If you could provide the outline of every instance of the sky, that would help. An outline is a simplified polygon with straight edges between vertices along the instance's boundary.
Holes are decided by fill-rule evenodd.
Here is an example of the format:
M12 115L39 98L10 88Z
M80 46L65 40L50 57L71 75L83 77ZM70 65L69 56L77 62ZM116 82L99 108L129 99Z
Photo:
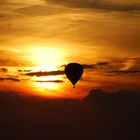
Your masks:
M0 0L0 78L0 91L5 92L8 90L23 95L39 95L47 97L83 98L92 88L100 88L111 91L121 88L126 88L136 90L140 90L139 86L140 80L140 4L140 0L127 0L123 1L119 0L45 0L26 0L22 1L18 0ZM71 62L76 62L82 64L84 68L84 73L81 79L77 84L76 89L73 89L71 83L66 78L63 72L64 66ZM37 76L42 72L44 76Z

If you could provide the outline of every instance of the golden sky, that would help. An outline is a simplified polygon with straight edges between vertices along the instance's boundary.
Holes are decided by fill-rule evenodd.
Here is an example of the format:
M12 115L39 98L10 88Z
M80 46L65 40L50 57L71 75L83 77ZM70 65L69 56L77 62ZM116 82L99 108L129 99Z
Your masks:
M92 87L100 86L105 84L104 78L110 79L110 87L115 84L111 82L114 77L114 73L118 75L115 79L119 78L121 82L132 87L137 84L140 68L140 4L140 0L124 0L126 1L118 0L23 0L25 1L17 0L0 0L0 68L8 68L8 75L13 76L18 76L22 79L17 72L19 70L31 69L31 72L37 72L41 70L55 71L64 69L62 66L70 62L77 62L83 64L85 67L86 71L84 80L91 81L90 85L96 81ZM83 86L81 81L80 89L78 91L83 89L87 90L88 88L87 84L83 84ZM91 71L96 71L97 80L92 76L87 75L93 72ZM1 69L1 81L6 78L6 74L3 74L3 69ZM106 72L102 75L97 72ZM58 85L63 83L56 82ZM49 78L55 81L57 79ZM105 75L113 75L111 77ZM127 77L127 81L123 80ZM40 86L44 86L42 82ZM9 82L9 79L5 80ZM65 77L61 78L61 80Z

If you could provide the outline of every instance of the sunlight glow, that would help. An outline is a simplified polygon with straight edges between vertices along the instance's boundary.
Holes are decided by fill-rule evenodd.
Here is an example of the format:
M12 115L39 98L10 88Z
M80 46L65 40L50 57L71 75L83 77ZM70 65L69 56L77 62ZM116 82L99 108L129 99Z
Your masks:
M59 77L61 76L44 76L42 77L34 77L34 80L37 81L43 81L41 82L46 81L53 81L61 78Z
M56 90L58 86L56 83L50 82L37 82L33 84L35 85L34 86L41 90L47 89Z
M56 44L51 44L53 45L34 45L29 47L26 54L27 54L26 57L33 65L34 66L33 71L40 71L44 72L49 71L55 71L60 70L59 66L63 65L65 62L65 58L67 53L65 51L67 50L63 49ZM54 75L56 76L46 76L36 77L32 77L33 82L33 86L38 90L43 91L47 89L52 90L58 90L60 88L62 77L58 76Z
M48 65L41 65L36 67L37 71L52 71L57 70L57 66L55 64L52 64Z
M58 89L59 86L58 83L57 83L54 81L62 78L59 76L44 76L42 77L35 77L32 79L36 82L34 82L34 86L41 89L50 89L54 90Z
M62 49L56 47L56 49L53 45L53 47L34 47L33 49L33 47L29 49L29 54L28 59L30 59L35 66L39 68L47 71L51 71L56 69L58 65L60 65L64 63L65 61L65 56L66 52Z

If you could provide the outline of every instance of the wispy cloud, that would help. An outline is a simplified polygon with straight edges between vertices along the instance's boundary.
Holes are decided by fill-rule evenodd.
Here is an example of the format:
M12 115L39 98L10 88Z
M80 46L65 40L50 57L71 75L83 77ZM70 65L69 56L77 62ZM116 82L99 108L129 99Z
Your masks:
M41 5L33 5L21 8L19 8L15 11L18 13L23 14L29 16L29 15L32 16L43 16L56 15L61 14L65 12L70 11L68 9L57 6L56 6L45 4Z
M14 78L11 77L7 78L0 77L0 81L5 81L6 80L18 82L20 81L20 79Z
M95 65L104 66L109 65L109 62L104 61L102 62L97 62L97 64Z
M135 66L135 60L127 59L129 60L125 60L127 61L123 63L124 65L125 66L121 68L120 71L123 71L131 69L131 66L132 68L134 64Z
M140 58L125 58L122 62L121 64L120 62L120 68L116 69L112 69L111 71L111 68L108 72L112 73L125 74L131 74L140 73Z
M47 82L52 83L61 83L65 81L61 80L47 80L41 81L37 80L34 82L45 83Z
M86 69L92 69L96 67L96 65L94 64L82 64L83 68Z
M30 76L36 76L41 77L39 76L44 76L57 75L63 75L64 73L64 71L58 70L59 71L54 71L44 72L38 71L40 72L30 72L25 74L25 75Z
M113 2L115 1L101 0L85 0L87 1L83 0L66 0L68 1L62 0L46 0L48 3L48 1L53 3L56 4L64 5L68 7L81 8L85 8L101 10L112 11L133 11L140 10L140 5L137 3L130 4L128 3L124 3L126 4L119 2L121 3Z
M112 59L105 61L97 61L96 63L92 64L82 64L82 65L84 69L88 69L92 71L93 70L98 72L102 72L107 74L111 74L109 76L116 74L121 75L125 74L129 75L133 75L135 74L139 75L140 73L140 59L138 58L125 58L123 59Z
M108 64L111 62L107 62L103 61L104 62L100 61L99 62L92 64L81 64L84 69L97 69L97 67L104 66L110 65ZM65 65L60 66L63 67L65 67Z
M134 70L133 71L127 70L113 70L115 71L110 71L107 73L112 73L125 74L131 74L140 73L140 71Z

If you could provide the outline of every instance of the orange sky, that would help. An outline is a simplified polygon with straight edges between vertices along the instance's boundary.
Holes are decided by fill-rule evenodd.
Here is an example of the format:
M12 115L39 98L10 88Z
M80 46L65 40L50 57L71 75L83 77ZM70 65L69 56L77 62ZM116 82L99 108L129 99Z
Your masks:
M66 97L81 97L88 93L90 89L98 87L108 89L115 89L118 84L122 87L126 87L138 89L138 78L140 75L140 33L140 4L139 0L132 0L134 1L127 0L124 2L120 0L63 0L27 0L23 1L17 0L5 0L0 2L0 67L9 69L6 74L1 68L0 73L1 80L0 82L1 90L5 90L3 86L7 84L6 89L10 80L13 84L12 89L16 89L21 86L30 85L29 88L34 90L40 93L40 91L35 90L38 84L40 90L47 90L51 94L53 89L57 89L56 92ZM62 80L65 82L55 83L46 83L49 85L44 85L44 83L40 83L32 82L34 77L23 76L24 72L19 73L18 70L31 70L31 72L46 71L52 71L63 70L62 66L70 62L77 62L85 65L85 71L83 79L79 84L77 91L70 91L78 93L71 96L70 92L66 93L70 90L71 85L69 85L67 80L63 76L55 78L54 77L50 80ZM16 82L12 79L4 79L7 78L15 78L16 75L16 79L22 80L20 82ZM114 82L114 79L118 81L120 82ZM48 88L50 85L51 89ZM101 62L106 62L105 64ZM30 84L26 83L30 82Z

